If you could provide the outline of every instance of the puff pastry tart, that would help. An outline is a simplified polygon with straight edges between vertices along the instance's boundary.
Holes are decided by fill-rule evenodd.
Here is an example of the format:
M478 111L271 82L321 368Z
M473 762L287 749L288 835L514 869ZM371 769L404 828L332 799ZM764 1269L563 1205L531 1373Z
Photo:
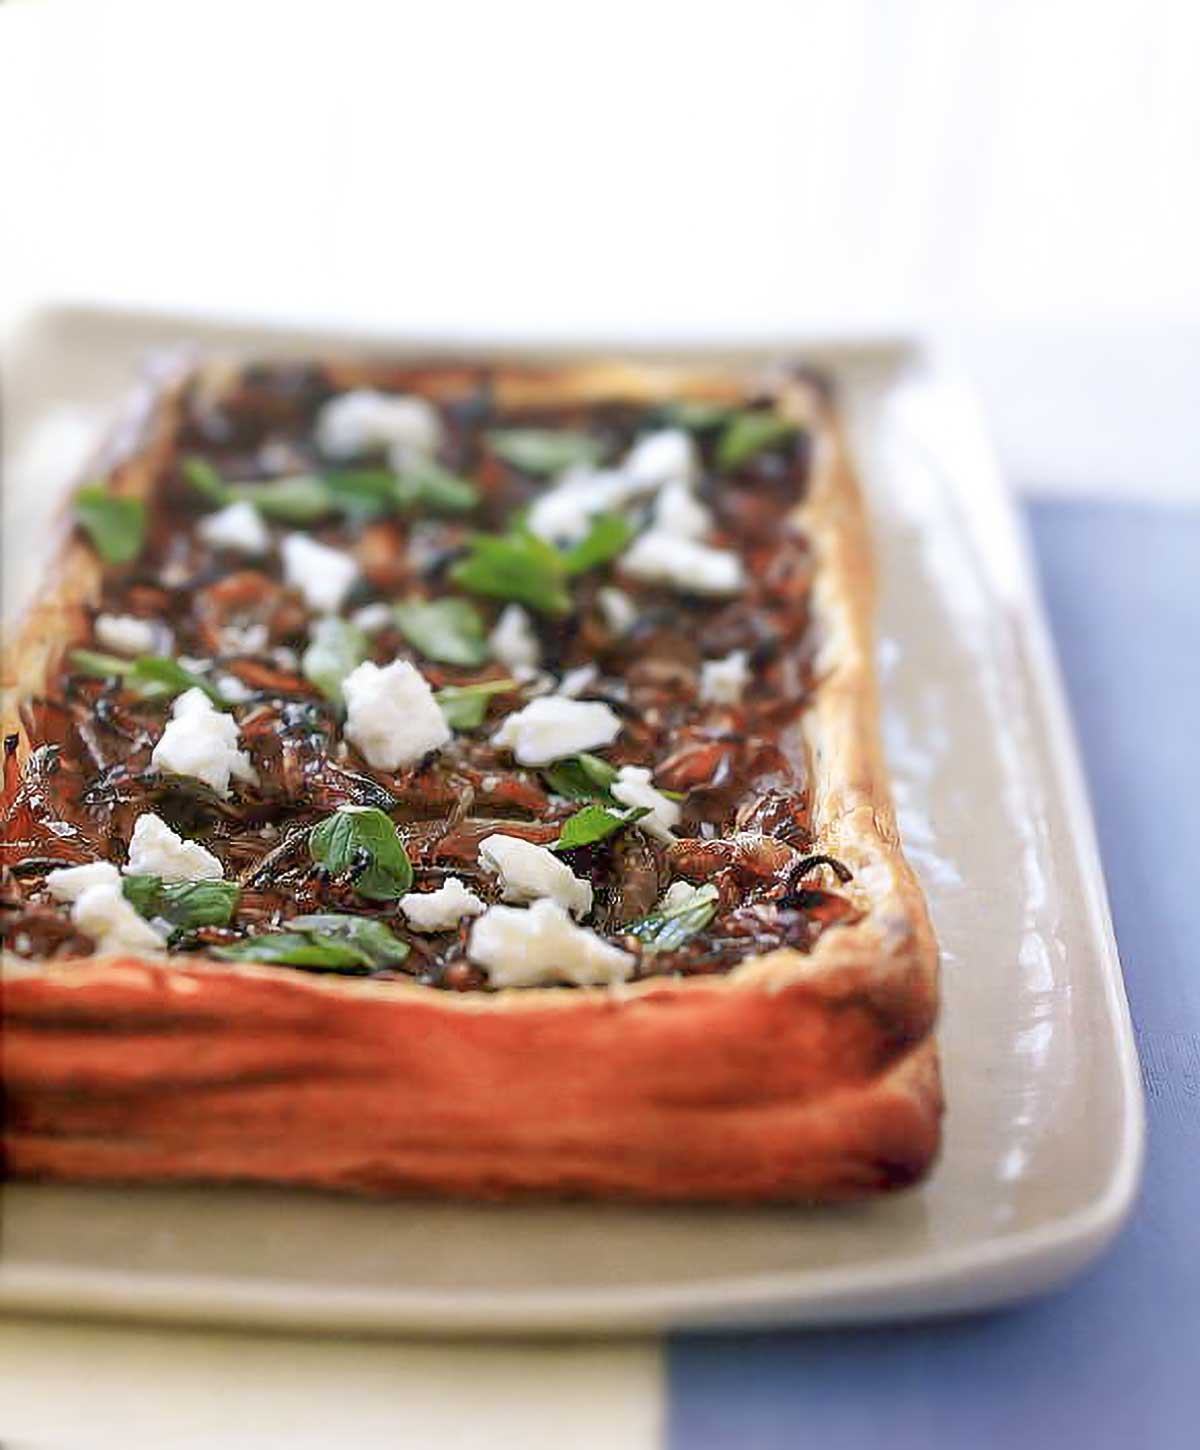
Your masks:
M5 1148L8 1173L65 1180L268 1182L380 1193L589 1196L691 1201L835 1200L879 1194L920 1180L937 1154L941 1102L935 1045L937 953L920 890L901 853L879 746L871 635L872 571L864 513L826 386L796 367L757 376L622 363L551 366L333 361L198 368L161 386L138 429L79 492L52 584L27 616L7 663L6 772L0 832Z

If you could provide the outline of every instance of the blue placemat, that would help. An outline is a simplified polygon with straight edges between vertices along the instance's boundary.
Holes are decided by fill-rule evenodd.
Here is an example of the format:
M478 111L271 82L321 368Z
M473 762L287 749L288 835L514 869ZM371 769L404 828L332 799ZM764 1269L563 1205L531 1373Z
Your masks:
M1112 504L1039 502L1029 508L1035 554L1093 797L1116 929L1143 1065L1149 1112L1149 1150L1143 1195L1128 1229L1108 1256L1075 1284L1038 1303L981 1318L859 1331L676 1337L668 1350L668 1443L672 1450L798 1450L809 1445L824 1450L938 1450L942 1447L1085 1447L1089 1450L1194 1450L1200 1445L1200 514Z

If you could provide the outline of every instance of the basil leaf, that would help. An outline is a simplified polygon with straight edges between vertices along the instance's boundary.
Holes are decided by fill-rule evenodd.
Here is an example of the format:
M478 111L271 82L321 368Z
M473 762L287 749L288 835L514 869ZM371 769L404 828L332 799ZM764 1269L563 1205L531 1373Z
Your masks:
M451 567L451 578L468 591L490 597L518 601L538 611L552 615L566 615L572 610L571 598L565 586L566 570L562 555L550 544L530 533L511 532L505 535L473 534L469 541L470 553Z
M232 500L250 502L266 518L301 526L317 521L329 513L333 506L332 491L323 479L314 475L296 475L275 480L229 485Z
M652 415L656 425L671 425L695 432L706 432L725 424L737 410L730 404L698 399L679 399L666 404Z
M312 827L309 834L309 849L312 860L336 875L349 872L355 890L367 899L384 900L395 899L404 894L412 884L413 872L405 847L392 820L382 811L374 807L342 806L330 816Z
M451 728L460 731L478 728L484 721L489 701L494 695L507 693L521 688L518 681L510 679L484 681L471 685L445 687L435 693L435 699Z
M563 565L569 575L578 574L607 563L621 553L633 538L635 531L633 524L622 515L600 513L591 519L587 536L562 554Z
M363 519L375 517L392 512L395 506L396 477L391 471L380 469L325 471L321 478L329 493L331 506L351 518Z
M216 880L190 880L165 883L156 875L123 875L122 880L123 894L141 915L147 918L161 917L169 922L179 931L207 925L226 926L231 919L240 894L236 883Z
M140 555L144 545L146 526L146 511L144 503L139 499L113 496L101 483L80 489L74 500L75 519L88 535L93 545L105 563L114 565L130 563Z
M623 812L615 812L595 803L586 806L564 822L557 840L553 842L550 849L558 851L567 850L601 841L648 814L649 808L639 807Z
M760 452L796 434L799 430L795 423L772 412L760 411L743 411L736 414L725 427L717 444L716 460L720 468L731 469L738 467Z
M502 459L525 472L543 476L559 473L574 465L593 465L599 461L604 451L599 441L586 434L565 430L547 430L535 428L491 429L486 436L491 449Z
M141 656L131 660L84 649L69 651L68 659L72 667L83 673L101 678L121 677L126 685L145 698L171 698L191 688L200 688L214 704L223 709L228 708L228 702L223 699L212 684L202 676L187 670L174 659L163 656Z
M194 456L184 457L181 463L181 471L185 481L214 506L222 507L233 501L230 487L216 468L206 460Z
M571 799L598 800L614 806L618 804L609 789L618 776L618 771L605 760L590 753L585 752L558 761L542 771L543 777L554 793Z
M645 951L652 953L676 950L693 936L707 927L716 915L720 894L714 885L707 884L700 887L687 902L672 911L652 912L638 921L625 927L624 931L642 941Z
M302 931L313 940L323 945L334 944L359 951L364 965L375 968L397 965L411 953L410 945L395 936L385 923L372 918L340 913L319 913L292 918L284 924L289 928Z
M470 667L481 665L488 655L484 622L477 609L466 600L455 598L424 600L414 597L394 605L393 612L399 628L408 640L429 660Z
M448 470L433 460L421 458L407 463L393 481L393 496L397 505L404 511L425 507L437 512L458 513L469 511L479 503L480 494L475 484Z
M301 668L305 677L318 687L326 698L340 705L343 701L341 685L346 676L367 657L368 645L364 632L348 621L333 616L316 619L310 630L310 641L302 657Z
M229 946L215 949L212 954L224 960L266 963L363 973L369 969L361 950L334 940L317 939L297 932L276 932L255 936Z

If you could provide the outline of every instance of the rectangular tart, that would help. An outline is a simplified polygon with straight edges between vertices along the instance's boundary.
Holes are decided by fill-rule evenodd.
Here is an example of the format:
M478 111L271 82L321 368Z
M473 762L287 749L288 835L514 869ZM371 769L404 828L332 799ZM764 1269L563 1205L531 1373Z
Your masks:
M936 1051L937 951L919 884L901 852L881 749L872 651L873 571L865 512L827 383L795 365L751 373L620 362L548 364L365 361L202 366L162 381L136 432L80 492L54 573L5 654L5 785L0 840L6 1172L65 1181L247 1181L365 1192L735 1202L851 1200L917 1183L937 1156L942 1105Z

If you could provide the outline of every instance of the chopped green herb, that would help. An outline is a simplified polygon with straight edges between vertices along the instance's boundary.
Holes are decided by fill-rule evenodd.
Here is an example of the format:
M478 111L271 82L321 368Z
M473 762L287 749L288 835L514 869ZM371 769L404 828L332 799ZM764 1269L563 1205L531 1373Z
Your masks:
M224 506L233 501L230 487L216 468L206 460L193 456L183 458L180 466L184 479L200 494L211 503L219 507Z
M171 657L143 655L132 660L85 649L76 649L69 652L68 659L73 668L83 673L101 678L121 677L126 685L144 698L171 698L191 688L200 688L219 708L227 708L227 704L211 683L202 676L187 670Z
M451 568L451 577L456 583L471 592L491 597L517 601L546 614L562 616L571 612L571 598L565 584L566 570L562 555L553 546L531 533L514 531L505 535L473 534L469 541L470 553Z
M484 663L488 653L483 619L474 605L463 599L451 598L424 600L414 597L394 605L393 612L400 629L408 640L428 659L444 663L473 667Z
M726 425L717 444L716 461L721 469L735 469L760 452L796 434L799 430L795 423L772 412L749 410L737 413Z
M473 508L479 503L479 491L475 484L448 470L431 459L415 459L405 465L393 482L393 499L402 510L407 511L423 507L442 513L463 513Z
M407 943L396 937L386 924L373 918L340 913L319 913L294 917L284 924L291 929L303 931L311 938L325 944L331 943L357 950L362 956L364 965L376 968L397 965L409 955L411 949Z
M489 700L496 695L510 692L521 688L518 681L510 679L482 681L471 685L446 687L436 692L435 698L451 728L462 731L478 728L484 721Z
M239 889L236 883L217 880L192 880L165 882L158 876L134 874L121 877L123 894L141 915L148 919L163 918L179 931L205 926L226 926L231 919L239 897Z
M707 884L698 888L686 902L670 911L655 911L624 928L625 932L638 938L646 952L655 953L676 950L690 938L706 928L714 918L719 902L719 893L715 885Z
M362 630L346 620L332 616L316 619L310 630L310 642L303 655L301 665L304 676L319 688L326 698L340 705L343 701L341 685L346 676L368 656L367 640Z
M225 960L254 962L333 970L362 974L369 970L362 953L358 948L337 941L295 932L273 932L251 937L229 946L214 949L212 955Z
M377 900L395 899L404 894L412 884L413 872L405 847L392 820L382 810L372 807L350 805L341 807L326 819L313 826L309 834L309 849L312 860L335 875L350 873L354 889L364 897Z
M568 850L602 841L648 814L649 808L640 807L625 811L613 811L597 804L588 804L563 823L558 839L552 843L551 849L558 851Z
M618 778L618 771L602 758L587 752L558 761L542 771L543 777L554 793L570 799L597 800L614 806L618 804L611 794L611 786Z
M570 576L581 573L609 562L624 550L634 536L635 528L628 519L620 515L601 513L591 519L587 536L562 554L564 568Z
M334 504L333 492L323 479L314 475L300 475L258 482L229 483L207 460L189 456L182 461L181 470L187 482L212 504L221 507L237 501L249 501L264 517L296 525L310 524L330 513Z
M555 474L575 465L594 465L601 459L603 448L599 441L586 434L564 430L546 430L535 428L507 428L488 431L487 441L495 453L507 462L527 473L543 476Z
M396 504L396 476L384 468L325 471L320 477L328 490L330 507L353 519L366 519L394 512Z
M657 423L676 426L694 432L707 432L727 423L736 410L732 405L708 400L674 400L655 411L654 418Z
M139 499L113 496L101 483L83 488L76 494L74 503L76 520L85 531L104 562L113 565L130 563L142 553L146 528L146 511L144 503Z

